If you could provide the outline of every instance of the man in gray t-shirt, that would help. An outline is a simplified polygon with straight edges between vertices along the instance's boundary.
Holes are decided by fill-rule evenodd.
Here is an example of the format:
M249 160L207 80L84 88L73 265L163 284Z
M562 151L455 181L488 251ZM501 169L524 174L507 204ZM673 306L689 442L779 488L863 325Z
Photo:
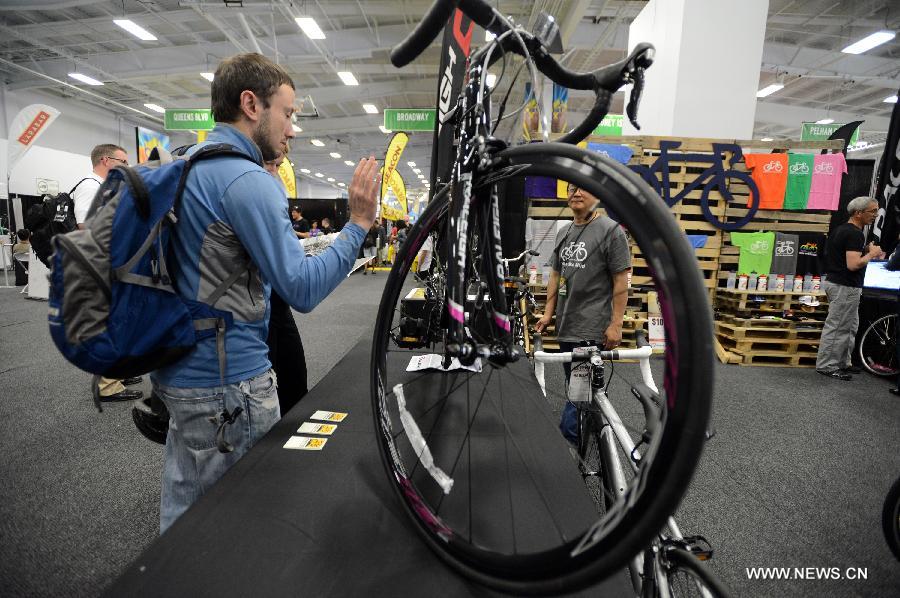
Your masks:
M536 331L541 332L548 326L555 310L556 318L556 333L562 352L570 351L576 346L594 345L607 349L614 349L621 341L624 312L627 299L627 276L631 266L630 251L625 233L617 223L596 211L597 199L588 193L570 184L568 191L568 204L574 215L573 223L559 232L551 261L552 270L548 286L545 312L535 326ZM572 442L577 442L577 412L573 404L567 401L563 414L561 429L565 437ZM564 366L567 381L570 373L570 364Z

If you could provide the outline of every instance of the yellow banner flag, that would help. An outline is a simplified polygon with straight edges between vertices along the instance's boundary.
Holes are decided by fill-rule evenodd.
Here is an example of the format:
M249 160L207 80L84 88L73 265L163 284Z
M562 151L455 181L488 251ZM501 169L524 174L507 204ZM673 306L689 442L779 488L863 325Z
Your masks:
M389 186L399 203L400 216L391 217L385 213L384 217L391 219L402 219L407 212L405 185L402 178L396 170L403 152L408 142L409 138L405 132L397 132L392 137L388 146L382 171L381 201L383 211L387 212L385 200ZM390 206L393 210L397 210L398 206Z
M285 187L287 197L292 198L297 198L296 183L296 179L292 165L289 159L284 159L278 169L278 174Z
M407 198L404 179L395 168L391 173L387 185L383 183L383 187L387 187L382 196L381 205L382 217L389 220L403 220L408 211L407 206ZM381 168L383 178L385 168Z

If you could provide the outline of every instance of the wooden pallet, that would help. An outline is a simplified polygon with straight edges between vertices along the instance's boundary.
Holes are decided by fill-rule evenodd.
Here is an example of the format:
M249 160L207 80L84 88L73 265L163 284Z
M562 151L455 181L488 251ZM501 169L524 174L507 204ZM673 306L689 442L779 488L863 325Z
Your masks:
M727 335L716 334L723 348L733 353L744 355L758 353L767 353L776 352L791 355L799 353L814 352L818 349L819 339L761 339L757 338L741 339L735 339Z
M816 353L791 354L768 352L756 352L742 355L742 360L741 365L748 366L791 367L815 367L816 357Z
M793 322L785 321L786 326L762 326L758 327L740 326L718 320L715 324L715 332L734 341L754 340L765 341L795 341L817 342L821 335L821 327L795 327Z

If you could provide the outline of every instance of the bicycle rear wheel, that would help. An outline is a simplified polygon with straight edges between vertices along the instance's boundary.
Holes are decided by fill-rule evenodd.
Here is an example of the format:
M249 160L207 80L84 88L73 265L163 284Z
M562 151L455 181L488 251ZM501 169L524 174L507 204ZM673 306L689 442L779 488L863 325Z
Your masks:
M688 551L680 549L672 549L666 553L670 564L666 571L669 594L672 598L726 598L728 593L723 584L692 554Z
M887 377L897 376L900 372L900 364L897 359L897 314L889 314L878 319L871 323L864 333L860 341L858 350L861 363L866 370L875 375Z
M448 192L444 189L434 197L411 230L389 276L377 317L371 364L372 403L380 453L393 488L418 531L439 556L465 576L492 587L519 594L560 593L586 586L624 567L630 558L649 544L683 496L701 454L710 407L712 383L712 321L705 290L690 247L664 203L632 172L615 162L571 146L551 143L516 147L500 152L498 163L505 166L475 179L473 189L515 176L549 176L573 183L595 196L621 218L646 259L664 314L666 349L662 410L656 432L642 448L643 458L622 496L600 515L559 430L559 405L547 402L525 359L500 368L484 363L480 371L410 370L433 358L444 363L447 311L442 293L447 252L441 242L447 237ZM467 328L478 343L493 342L491 302L480 282L488 279L491 262L484 259L486 223L477 221L478 208L467 229L466 277L470 284L464 308ZM431 270L411 275L411 262L428 236L436 242ZM646 424L632 397L620 412L637 442Z

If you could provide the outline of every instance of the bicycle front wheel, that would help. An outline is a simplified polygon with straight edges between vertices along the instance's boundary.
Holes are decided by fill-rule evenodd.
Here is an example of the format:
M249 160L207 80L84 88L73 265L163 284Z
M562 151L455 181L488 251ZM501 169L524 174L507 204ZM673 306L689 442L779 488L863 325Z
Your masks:
M688 551L680 549L670 549L667 554L669 565L666 571L666 579L669 591L668 595L674 598L725 598L729 595L723 584L692 554Z
M550 176L577 185L618 216L645 257L663 310L666 343L660 415L642 447L642 456L621 497L616 495L608 508L600 513L569 445L559 431L561 402L552 400L560 389L547 388L546 399L526 359L503 366L476 362L471 369L459 369L446 356L448 310L444 292L448 259L459 259L467 282L464 313L466 331L480 345L499 340L487 284L495 264L484 255L493 248L484 235L490 225L477 217L490 211L473 204L474 219L466 229L466 259L448 254L448 191L442 190L432 200L412 228L388 278L378 313L372 349L371 378L373 412L379 449L394 491L424 540L443 560L470 579L514 594L558 594L586 586L625 567L630 558L649 545L683 496L701 454L710 409L713 364L711 311L692 250L663 202L639 177L620 164L569 145L551 143L513 147L498 154L497 169L475 178L472 189L520 176ZM620 414L635 443L640 443L647 421L630 393L623 393ZM415 256L429 237L436 247L427 271L409 272ZM625 373L627 363L615 368Z
M858 351L860 360L864 368L871 373L878 376L893 377L900 374L900 364L897 359L897 314L889 314L874 321L866 330L861 338Z

